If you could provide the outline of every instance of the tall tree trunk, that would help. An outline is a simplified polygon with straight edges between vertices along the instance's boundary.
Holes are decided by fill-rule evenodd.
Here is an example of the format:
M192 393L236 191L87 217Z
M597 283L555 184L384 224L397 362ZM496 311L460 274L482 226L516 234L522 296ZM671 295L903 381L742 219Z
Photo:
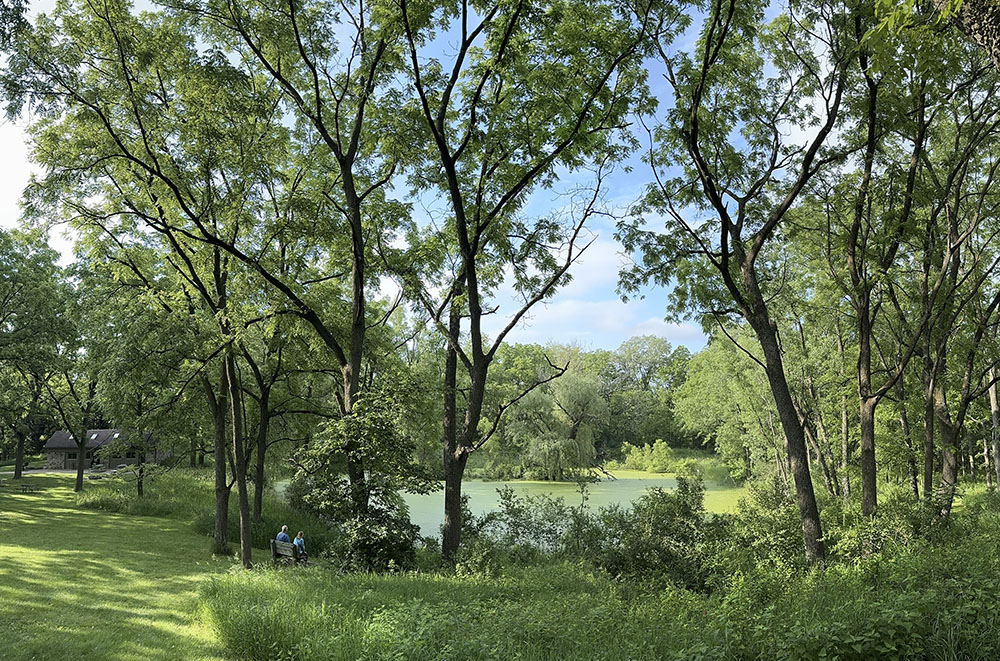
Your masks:
M795 486L796 498L802 524L804 547L807 561L811 563L822 561L825 554L819 515L807 460L804 434L788 387L775 330L766 314L762 299L757 304L757 313L750 316L749 320L755 331L763 351L765 370L784 433Z
M362 361L367 326L366 317L365 279L366 257L365 239L366 235L361 205L363 197L357 193L353 170L353 157L338 156L342 188L345 196L351 230L352 248L352 274L351 331L347 365L342 366L344 395L344 415L351 415L359 392ZM349 438L345 453L351 495L355 513L359 515L368 513L369 491L366 481L364 458L355 442Z
M213 422L213 454L214 472L215 518L213 536L213 553L220 555L229 555L228 538L228 521L230 486L228 482L226 466L227 462L227 442L226 427L228 388L227 370L222 365L217 398L211 383L207 377L203 377L202 382L206 395Z
M458 423L456 390L457 378L457 351L452 342L457 342L461 331L461 319L459 306L453 297L449 313L449 334L451 341L447 343L444 380L443 451L445 486L444 521L442 528L442 556L448 562L453 562L461 540L461 488L467 456L458 446L457 427Z
M253 509L253 522L262 523L262 502L264 489L265 471L265 456L267 448L267 440L269 432L270 415L269 400L269 389L265 388L262 394L260 404L260 420L256 442L256 456Z
M849 472L850 456L850 432L848 398L846 392L842 392L840 406L840 429L841 451L841 495L845 501L850 501L851 491ZM844 369L845 351L843 339L838 318L835 319L836 345L839 359L838 366L838 374L846 381L846 374Z
M975 482L977 478L976 466L975 459L977 454L975 449L974 440L971 435L967 437L967 455L969 476L971 481Z
M862 513L866 516L871 517L875 515L877 504L877 483L874 440L875 436L875 413L878 400L873 397L861 396L859 409L860 431L860 454L862 489Z
M991 456L989 439L984 436L983 441L983 454L985 469L987 491L991 491L993 487L992 468L992 456Z
M137 478L136 482L137 490L137 497L141 499L144 495L144 486L145 452L142 448L137 451L137 465L136 474ZM140 443L144 442L140 433Z
M930 504L934 491L933 482L936 451L934 441L934 383L935 379L933 361L930 355L930 340L925 338L925 353L923 369L923 388L924 404L923 427L923 451L924 455L923 478L924 499Z
M23 465L24 459L24 453L25 439L23 433L16 433L17 441L15 453L15 462L13 479L18 480L22 478Z
M236 369L236 361L232 347L228 348L225 360L228 381L234 470L237 489L240 527L240 560L245 569L252 569L251 530L251 516L249 495L247 481L248 453L243 436L243 414L239 376Z
M1000 490L1000 397L998 397L998 386L996 381L997 377L995 367L990 367L988 374L990 384L988 392L991 412L992 432L992 443L994 467L996 472L996 485L999 492Z
M934 404L942 448L942 473L939 493L940 503L940 512L942 516L949 516L958 480L958 464L959 436L960 430L952 423L941 378L935 379L934 396Z
M896 393L898 400L898 405L899 419L902 439L907 452L907 456L906 460L908 481L911 493L916 499L919 499L919 492L917 471L913 453L913 446L910 427L906 407L905 387L902 376L896 384Z
M86 451L87 441L86 428L84 428L80 434L81 441L77 441L77 445L78 451L76 479L74 489L75 492L82 492L84 483L84 472L86 461Z

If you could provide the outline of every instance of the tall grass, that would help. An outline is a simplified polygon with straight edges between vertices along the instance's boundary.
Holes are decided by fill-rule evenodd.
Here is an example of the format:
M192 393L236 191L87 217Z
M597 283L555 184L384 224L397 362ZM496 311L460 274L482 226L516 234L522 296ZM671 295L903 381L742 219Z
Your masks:
M521 659L529 661L559 659L1000 659L1000 554L1000 498L971 492L961 514L900 544L865 544L863 553L834 553L825 569L782 561L783 553L747 548L747 535L774 540L773 531L784 527L783 521L749 516L727 528L735 535L717 559L724 562L710 592L685 589L678 580L641 582L614 580L585 561L561 561L544 554L470 574L339 575L318 570L241 572L215 578L202 591L203 614L234 659ZM857 526L883 525L897 536L920 522L889 515L884 521L852 523L839 536L883 539L863 530L846 535Z
M185 519L190 519L192 514L211 507L213 500L213 480L211 472L201 469L176 468L148 477L144 481L144 495L139 499L134 477L112 477L94 481L86 481L84 490L76 495L77 504L83 508L140 516L156 516Z
M318 660L391 659L643 659L659 657L654 640L645 635L650 627L660 628L657 614L647 612L640 621L631 603L607 580L570 564L522 569L497 580L426 575L379 576L367 575L336 576L317 571L235 573L211 581L202 593L206 616L233 657L244 659L314 659Z
M764 568L735 582L726 594L703 595L673 587L655 591L614 582L579 565L559 564L513 569L496 578L431 575L341 576L314 570L242 572L215 578L201 591L205 616L234 659L388 660L393 659L503 660L596 659L1000 659L1000 603L994 598L1000 585L989 543L956 548L955 553L914 555L883 564L874 560L855 567L840 566L797 576L775 568ZM956 562L971 552L977 556L971 567Z

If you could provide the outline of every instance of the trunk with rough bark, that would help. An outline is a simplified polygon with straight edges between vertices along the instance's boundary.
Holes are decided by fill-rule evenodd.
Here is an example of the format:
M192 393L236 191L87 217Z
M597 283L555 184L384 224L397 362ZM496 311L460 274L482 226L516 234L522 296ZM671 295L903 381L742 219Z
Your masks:
M840 405L840 425L841 459L840 469L841 473L841 495L845 501L850 501L851 489L848 467L850 463L850 432L848 398L846 393L842 393ZM836 346L839 359L838 368L838 373L846 382L846 376L844 368L845 352L844 344L838 318L835 322L836 338Z
M237 489L240 526L240 560L245 569L252 569L251 530L251 517L249 493L247 482L248 453L243 436L243 410L240 396L241 392L239 376L236 369L236 359L230 346L225 358L229 395L234 473Z
M997 377L995 368L991 367L988 373L988 377L991 384L988 390L989 400L991 412L991 430L993 457L994 465L996 473L996 485L999 492L1000 490L1000 397L998 397L998 386L996 381Z
M453 562L461 540L461 487L467 455L459 452L457 440L457 400L456 395L457 373L457 350L452 343L460 337L461 319L457 304L453 301L449 315L449 334L452 341L447 343L444 379L444 406L442 443L445 478L444 522L442 528L442 555L446 562Z
M976 463L975 461L976 457L976 452L974 444L974 440L971 435L967 437L967 455L969 476L971 481L975 482L977 478Z
M78 440L76 442L77 447L76 478L74 489L75 492L82 492L84 483L84 473L86 461L86 449L87 441L86 428L83 428L77 438L82 439L82 441Z
M989 440L985 435L983 441L983 454L985 470L987 491L991 491L993 487L992 470L992 456L991 456Z
M907 451L907 456L906 460L907 468L907 478L911 494L915 499L919 499L919 491L917 471L913 453L913 445L911 435L911 431L906 406L906 396L904 382L901 377L896 386L896 393L898 400L898 408L900 427L903 443Z
M774 328L764 309L761 299L758 303L758 313L750 315L748 320L755 331L763 352L765 371L786 440L788 456L795 487L796 499L801 519L806 560L811 563L823 561L825 553L819 516L807 458L805 438L786 379L780 350Z
M952 423L946 400L945 391L940 379L936 379L934 390L934 405L942 449L942 470L939 497L940 512L942 516L948 516L951 510L958 479L958 465L959 437L960 431L956 425Z
M951 12L952 0L933 0L939 11L948 11L950 20L965 36L981 47L992 60L995 66L1000 70L1000 3L996 0L963 0L957 12Z
M141 449L137 451L137 464L136 475L137 497L141 499L144 495L145 451ZM140 433L140 444L144 442Z
M228 384L226 369L222 366L217 398L213 387L207 377L202 380L213 422L213 437L214 449L213 453L214 473L215 517L213 535L213 553L220 555L229 555L228 538L228 520L230 489L226 471L227 455L226 414L227 410Z
M929 340L925 344L923 396L924 394L923 436L923 450L924 454L923 479L924 498L929 504L933 496L934 490L933 483L936 452L934 440L934 372L933 361L930 357Z
M265 476L265 460L270 419L269 398L269 390L265 389L262 393L260 405L260 423L257 431L255 465L253 512L252 518L255 523L262 523L262 504Z
M862 490L862 513L866 516L870 517L874 516L877 508L877 481L875 457L875 415L878 398L862 396L859 407L860 455Z

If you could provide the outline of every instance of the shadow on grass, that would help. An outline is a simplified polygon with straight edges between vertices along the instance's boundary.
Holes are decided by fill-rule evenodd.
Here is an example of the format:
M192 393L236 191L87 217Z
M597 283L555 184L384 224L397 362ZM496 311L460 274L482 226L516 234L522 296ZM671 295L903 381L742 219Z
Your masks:
M36 493L20 493L19 486L0 488L0 629L17 634L6 638L0 654L4 659L32 658L37 659L205 659L221 657L221 650L213 635L196 621L197 589L206 575L229 568L229 561L210 559L207 540L191 533L189 525L180 521L148 517L128 517L76 508L72 475L32 475L29 482L40 487Z

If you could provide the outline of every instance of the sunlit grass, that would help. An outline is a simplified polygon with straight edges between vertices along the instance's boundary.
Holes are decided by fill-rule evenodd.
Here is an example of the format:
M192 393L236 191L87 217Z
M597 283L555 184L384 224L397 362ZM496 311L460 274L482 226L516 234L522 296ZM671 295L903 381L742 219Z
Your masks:
M229 568L229 560L213 560L208 552L209 540L193 533L188 522L161 518L129 516L79 509L72 491L73 475L54 475L33 475L27 480L42 487L41 491L26 495L9 486L0 490L0 630L6 632L0 656L4 659L104 659L121 660L222 658L222 651L213 633L197 621L197 590L207 575Z

